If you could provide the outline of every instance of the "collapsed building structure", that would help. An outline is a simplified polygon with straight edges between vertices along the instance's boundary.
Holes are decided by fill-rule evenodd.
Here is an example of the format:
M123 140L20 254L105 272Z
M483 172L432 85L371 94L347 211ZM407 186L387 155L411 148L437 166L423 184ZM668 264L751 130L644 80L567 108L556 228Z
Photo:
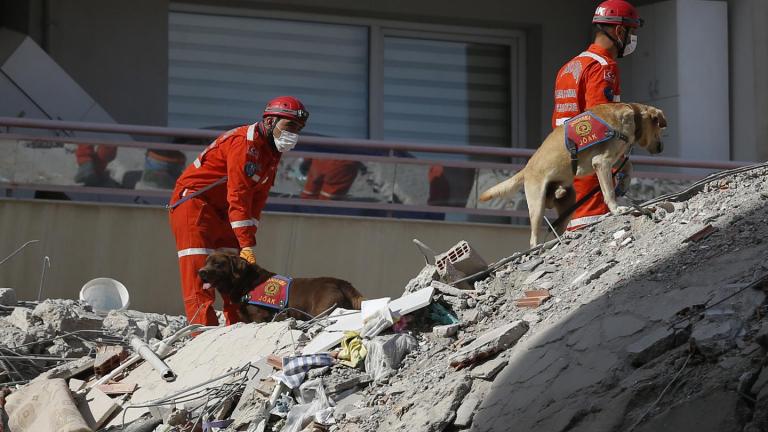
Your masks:
M609 217L581 231L570 233L488 265L464 241L443 255L426 254L427 263L398 299L372 299L359 311L339 311L307 321L288 321L209 328L187 326L183 318L116 310L104 317L75 301L16 302L11 289L0 292L3 315L0 324L4 427L11 431L317 431L670 431L674 430L758 432L768 429L768 324L765 294L768 278L768 165L762 164L712 175L680 192L654 198L627 215Z

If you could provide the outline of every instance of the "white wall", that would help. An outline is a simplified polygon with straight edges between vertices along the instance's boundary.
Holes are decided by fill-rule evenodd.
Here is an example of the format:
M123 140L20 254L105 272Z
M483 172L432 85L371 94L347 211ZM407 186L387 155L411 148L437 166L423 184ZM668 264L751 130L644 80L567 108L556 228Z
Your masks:
M112 277L124 283L130 290L132 307L139 310L181 314L182 306L175 245L170 230L167 211L158 207L35 200L0 200L0 261L28 240L39 239L40 243L33 244L0 267L0 286L17 288L19 299L28 300L36 298L40 280L43 256L49 256L52 264L46 276L43 297L76 298L83 283L97 277ZM425 261L411 241L417 237L438 251L446 250L462 239L467 240L489 263L527 248L529 229L524 227L383 219L265 213L262 218L258 238L257 256L260 263L273 271L292 276L333 276L348 280L368 297L399 296L407 282L421 270Z

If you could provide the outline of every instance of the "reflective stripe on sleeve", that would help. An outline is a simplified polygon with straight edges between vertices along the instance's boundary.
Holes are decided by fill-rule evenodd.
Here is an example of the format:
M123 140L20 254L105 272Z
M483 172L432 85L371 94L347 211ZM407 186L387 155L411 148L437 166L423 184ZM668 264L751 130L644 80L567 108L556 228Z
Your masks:
M259 223L259 220L255 219L251 219L247 220L235 221L231 222L231 226L233 229L238 228L246 227L250 226L254 226L258 227Z

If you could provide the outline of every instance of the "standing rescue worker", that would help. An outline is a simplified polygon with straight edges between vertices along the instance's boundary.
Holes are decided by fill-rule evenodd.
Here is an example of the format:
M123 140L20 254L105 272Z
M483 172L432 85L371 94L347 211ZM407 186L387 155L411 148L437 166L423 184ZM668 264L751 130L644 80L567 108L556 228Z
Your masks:
M564 65L557 74L554 93L555 105L552 120L552 128L564 124L566 120L600 104L620 101L620 78L619 69L615 59L629 55L635 50L637 43L636 32L643 22L635 8L626 0L605 0L597 8L592 19L594 36L593 42L587 49ZM598 191L575 210L567 230L578 229L587 224L595 222L603 215L610 212L604 201L597 175L593 174L574 178L573 185L577 202L598 186ZM622 179L619 186L624 190L628 187L631 165L627 162L619 175Z
M215 250L239 251L241 257L251 263L256 263L254 250L259 219L275 177L282 153L291 150L298 142L298 134L305 125L310 114L297 98L284 96L271 100L264 109L263 121L233 129L220 136L202 152L177 180L170 204L170 223L176 242L185 312L189 322L216 326L218 322L214 309L215 290L204 285L197 271L204 266L207 256ZM239 321L236 307L224 296L224 314L228 325Z

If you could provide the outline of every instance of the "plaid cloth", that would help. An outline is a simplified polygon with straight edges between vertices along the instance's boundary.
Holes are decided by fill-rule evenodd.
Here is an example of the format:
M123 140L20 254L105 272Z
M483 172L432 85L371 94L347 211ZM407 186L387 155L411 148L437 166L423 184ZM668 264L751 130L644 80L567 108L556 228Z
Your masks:
M308 371L313 368L334 365L334 359L329 353L319 353L313 354L290 357L284 357L282 371L274 375L274 378L281 382L291 389L299 387L304 380Z

